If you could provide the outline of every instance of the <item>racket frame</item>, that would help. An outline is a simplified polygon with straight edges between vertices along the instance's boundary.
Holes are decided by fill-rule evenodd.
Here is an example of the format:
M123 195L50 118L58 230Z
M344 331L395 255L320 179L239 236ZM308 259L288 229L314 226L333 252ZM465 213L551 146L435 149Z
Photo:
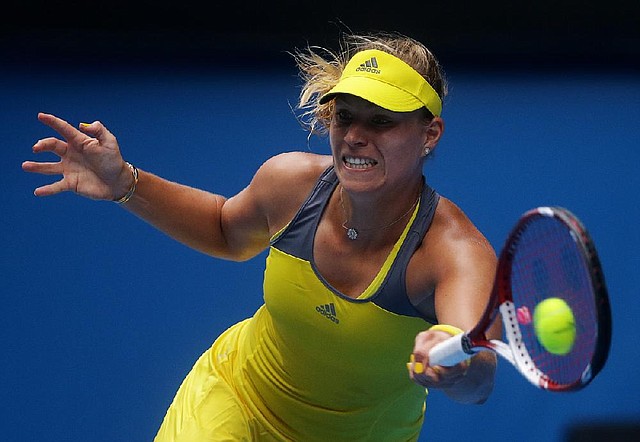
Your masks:
M438 345L430 353L430 359L436 365L453 365L483 350L491 350L512 364L531 384L542 389L553 391L573 391L581 389L590 383L603 367L608 356L611 337L611 315L609 301L601 265L593 241L582 223L567 209L560 207L538 207L523 214L509 235L499 257L493 289L484 313L476 325L470 330ZM596 346L591 363L587 365L580 378L571 383L563 384L553 381L538 368L529 353L523 340L512 293L511 282L512 265L520 234L531 220L539 216L556 217L568 228L574 240L582 250L591 278L597 317L597 335ZM500 314L502 321L506 340L488 339L486 333L496 320Z

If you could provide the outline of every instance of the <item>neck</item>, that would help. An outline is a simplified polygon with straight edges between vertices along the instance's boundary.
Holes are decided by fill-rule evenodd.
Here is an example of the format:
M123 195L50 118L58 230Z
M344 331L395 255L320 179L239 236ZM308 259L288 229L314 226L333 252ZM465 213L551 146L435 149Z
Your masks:
M389 202L381 200L364 203L360 202L359 204L347 194L341 184L339 186L339 199L342 218L342 227L349 239L355 240L364 235L371 235L380 232L385 232L399 225L404 226L414 210L418 203L422 192L423 182L410 194L412 198L399 201L397 197L391 198Z

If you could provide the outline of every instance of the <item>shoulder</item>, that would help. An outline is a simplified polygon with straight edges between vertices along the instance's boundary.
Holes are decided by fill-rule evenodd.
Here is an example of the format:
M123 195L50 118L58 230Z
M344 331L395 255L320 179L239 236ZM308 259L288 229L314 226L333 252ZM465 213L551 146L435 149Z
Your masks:
M314 180L328 167L332 164L332 158L327 155L321 155L308 152L287 152L273 156L263 163L256 174L256 179L264 179L289 181L292 179L301 180L305 180L309 179Z
M442 197L437 208L432 225L425 239L432 250L442 256L452 259L468 256L471 258L495 260L495 251L487 239L463 211L449 199Z
M262 192L274 197L292 197L299 194L308 194L311 190L320 176L332 163L332 157L325 155L321 155L303 152L287 152L272 157L263 163L252 180L251 186L255 187L254 191Z
M263 163L254 176L250 185L251 191L263 207L269 218L270 230L277 231L291 219L310 193L321 175L332 163L332 157L327 155L320 155L307 152L287 152L272 157Z
M434 314L439 322L454 325L465 330L474 326L484 310L493 285L497 260L494 249L486 238L460 208L446 198L441 198L431 226L419 248L412 257L407 274L407 285L409 297L416 306L426 305L431 307L425 313Z
M421 244L412 257L409 270L412 295L418 298L444 282L453 279L480 278L485 279L487 275L493 275L496 259L495 251L486 238L463 211L449 199L441 197L432 223Z

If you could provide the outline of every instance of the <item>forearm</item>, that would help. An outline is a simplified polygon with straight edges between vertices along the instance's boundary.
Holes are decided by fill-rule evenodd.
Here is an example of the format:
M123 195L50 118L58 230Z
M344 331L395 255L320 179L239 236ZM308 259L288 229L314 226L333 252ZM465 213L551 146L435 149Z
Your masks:
M495 354L488 352L481 352L472 358L471 363L464 377L457 383L443 390L448 397L458 402L466 404L482 404L487 400L493 390L496 367L497 362Z
M221 208L225 201L224 197L166 180L150 173L139 170L139 180L131 198L121 206L174 239L194 249L210 255L226 258L232 258L225 243L224 237L221 226Z

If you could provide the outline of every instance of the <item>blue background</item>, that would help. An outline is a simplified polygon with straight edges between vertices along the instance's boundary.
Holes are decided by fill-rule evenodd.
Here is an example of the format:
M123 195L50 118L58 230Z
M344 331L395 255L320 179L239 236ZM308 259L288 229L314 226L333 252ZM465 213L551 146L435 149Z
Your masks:
M35 156L30 152L34 141L54 134L35 119L38 111L52 112L74 124L101 119L117 136L126 160L171 180L230 196L244 187L260 164L273 154L294 149L328 153L327 140L314 138L307 147L306 135L290 110L297 98L299 84L291 58L284 57L276 64L219 63L105 63L29 62L14 53L0 72L1 207L0 342L4 362L0 366L0 427L3 441L151 441L178 386L197 358L227 326L252 314L260 304L264 255L242 264L209 258L174 242L112 203L87 201L69 193L38 200L31 191L54 178L23 173L20 166L25 159L54 160L47 155ZM577 424L640 424L640 380L637 375L640 353L634 342L640 310L640 246L638 194L640 187L640 79L637 68L600 66L492 67L445 63L451 87L445 106L445 137L424 169L429 183L464 209L498 250L519 214L538 205L562 205L576 213L588 227L598 247L610 293L613 315L613 339L609 361L600 376L583 392L556 395L535 389L504 361L500 361L495 392L484 406L462 406L434 390L429 398L422 441L479 440L562 441Z

